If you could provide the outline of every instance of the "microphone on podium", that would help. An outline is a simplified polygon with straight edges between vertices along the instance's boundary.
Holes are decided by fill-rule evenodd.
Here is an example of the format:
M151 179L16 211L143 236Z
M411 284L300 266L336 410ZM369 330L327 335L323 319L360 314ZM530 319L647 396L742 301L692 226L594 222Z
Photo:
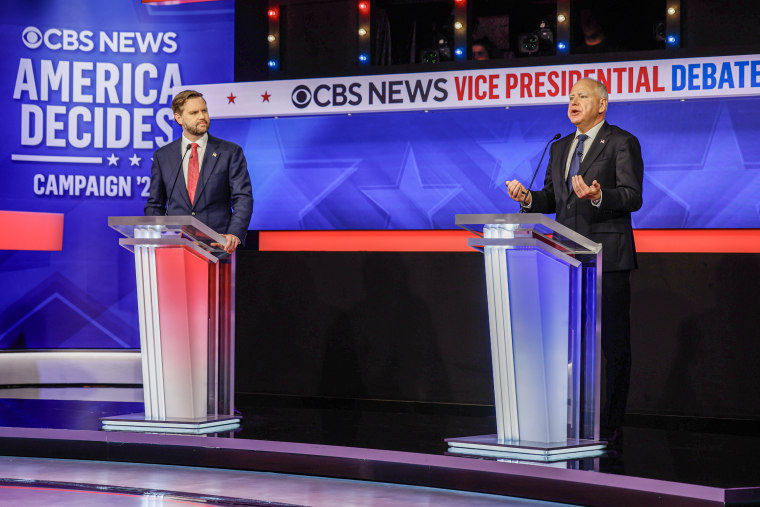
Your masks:
M525 204L533 183L536 177L541 165L541 163L550 144L560 138L561 134L557 132L547 143L539 161L539 162L528 187L524 194L525 194L523 200L521 204L520 213L525 213Z

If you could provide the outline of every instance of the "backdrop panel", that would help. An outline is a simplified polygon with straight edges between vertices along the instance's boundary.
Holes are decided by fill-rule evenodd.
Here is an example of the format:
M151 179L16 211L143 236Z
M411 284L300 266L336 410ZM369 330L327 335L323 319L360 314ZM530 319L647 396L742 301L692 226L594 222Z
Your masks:
M573 132L563 105L489 109L466 109L424 112L420 111L296 117L212 120L212 131L240 143L247 153L254 190L255 206L251 226L254 230L363 229L453 229L455 213L497 213L517 211L517 205L507 197L504 181L517 178L528 184L545 144L557 132L565 135ZM607 120L635 134L641 142L645 168L643 209L633 214L634 228L760 228L760 145L754 141L760 136L760 97L676 101L611 102ZM545 158L534 187L541 187L547 163ZM706 187L706 181L720 185L720 199Z
M173 86L233 78L234 0L200 2L170 6L141 4L138 0L38 0L0 3L0 41L5 51L0 63L0 99L8 128L0 149L0 210L47 212L64 213L63 251L59 252L1 251L0 261L0 348L138 348L139 343L133 261L129 252L119 247L116 236L107 226L107 216L141 215L145 203L153 151L178 135L170 108Z

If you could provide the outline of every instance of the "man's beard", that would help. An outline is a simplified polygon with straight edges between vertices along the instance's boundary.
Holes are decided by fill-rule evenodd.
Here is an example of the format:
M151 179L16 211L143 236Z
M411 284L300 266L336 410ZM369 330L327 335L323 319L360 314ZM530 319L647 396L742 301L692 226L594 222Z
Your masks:
M203 127L196 127L188 125L185 126L186 130L191 134L195 136L201 136L207 132L210 123L206 123Z

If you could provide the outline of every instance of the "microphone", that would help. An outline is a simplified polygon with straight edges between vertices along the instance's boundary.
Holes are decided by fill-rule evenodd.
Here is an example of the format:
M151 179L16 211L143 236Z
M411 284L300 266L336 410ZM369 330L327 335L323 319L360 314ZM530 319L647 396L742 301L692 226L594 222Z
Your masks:
M166 215L168 215L168 211L169 203L179 175L182 171L184 159L188 152L190 151L192 145L191 143L186 146L185 151L182 156L181 161L177 170L175 176L170 192L167 196L166 203Z
M536 177L541 165L541 163L550 144L560 138L562 134L558 133L553 136L553 137L546 145L544 150L542 154L537 167L530 182L529 186L525 193L525 195L521 204L520 213L525 213L525 203L532 187L532 185Z

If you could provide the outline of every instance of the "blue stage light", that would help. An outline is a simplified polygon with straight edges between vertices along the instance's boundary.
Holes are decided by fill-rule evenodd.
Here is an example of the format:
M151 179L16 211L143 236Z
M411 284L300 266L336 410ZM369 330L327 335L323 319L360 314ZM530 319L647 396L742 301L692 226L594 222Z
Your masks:
M667 36L666 40L668 45L671 46L677 46L678 44L678 36L676 35L672 35L672 34Z
M462 58L465 54L465 52L464 48L460 47L455 49L455 54L458 58Z
M568 50L568 45L566 41L559 41L557 44L557 51L560 53L566 53Z
M368 63L369 59L369 57L367 53L361 53L358 58L361 63Z
M277 60L275 59L270 59L267 64L269 68L274 70L278 68L279 65Z

